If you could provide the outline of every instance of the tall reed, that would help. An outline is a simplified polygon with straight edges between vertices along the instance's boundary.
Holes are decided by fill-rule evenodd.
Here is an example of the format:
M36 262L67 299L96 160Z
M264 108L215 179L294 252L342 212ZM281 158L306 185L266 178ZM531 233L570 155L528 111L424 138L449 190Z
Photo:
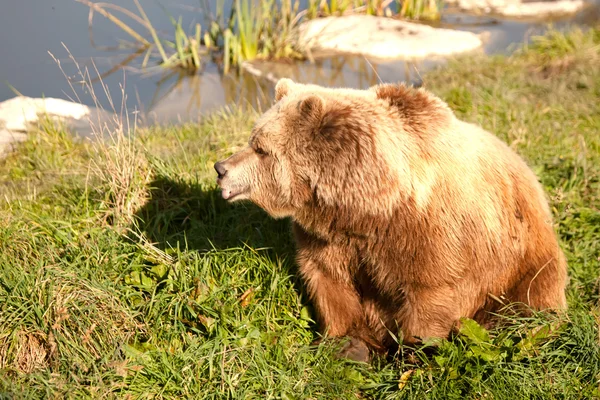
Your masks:
M298 41L298 24L304 17L309 19L327 16L339 16L351 13L358 13L379 16L397 16L410 19L439 19L442 0L308 0L307 9L299 10L299 0L233 0L229 14L225 16L226 0L217 0L213 5L217 14L212 16L210 2L206 0L203 7L207 29L203 29L199 23L195 25L192 33L186 33L182 26L182 20L169 16L173 27L173 36L170 40L159 36L139 0L132 0L137 10L137 14L123 7L108 3L101 3L90 0L75 0L88 6L90 10L90 33L92 27L94 14L98 13L108 19L132 38L142 61L142 68L147 69L153 60L162 67L183 69L193 71L202 68L203 58L208 56L219 63L225 73L240 66L243 62L259 59L304 59L304 52ZM132 23L124 22L124 16L140 26L135 28Z
M202 56L208 54L208 48L202 44L202 26L196 23L193 34L187 35L183 28L181 19L177 20L169 15L174 31L173 38L169 40L159 36L147 15L139 0L132 0L138 11L138 15L125 8L109 3L98 3L88 0L75 0L78 2L88 6L90 10L89 20L91 33L92 31L94 13L100 14L108 19L132 38L136 46L141 50L142 60L142 68L147 68L152 60L156 59L160 65L171 68L173 67L194 70L201 68L202 64L201 60ZM122 17L127 17L142 27L151 37L151 41L125 21ZM208 32L204 32L204 36L208 37Z
M237 67L245 61L260 59L289 58L296 59L304 57L298 46L296 27L304 13L299 13L299 0L233 0L233 4L228 18L224 18L225 0L218 0L216 4L216 17L208 17L207 22L208 29L203 30L201 24L196 24L191 34L186 33L182 26L182 20L170 17L174 32L172 40L160 37L138 0L133 0L138 12L137 14L125 8L109 3L99 3L89 0L75 0L88 6L90 10L90 32L92 27L94 14L97 13L107 18L134 40L134 44L141 50L143 69L149 67L152 60L156 60L159 65L170 68L174 67L195 70L202 68L202 57L208 56L221 61L224 72L228 72L232 67ZM142 33L122 18L127 16L143 29ZM208 1L204 7L205 14L210 15Z
M419 20L439 20L441 16L441 10L443 6L443 0L404 0L401 4L399 15L404 18Z
M303 59L303 54L298 44L297 26L303 13L299 13L299 0L234 0L229 18L226 22L221 19L217 25L212 20L213 29L210 43L222 43L224 63L224 72L228 72L231 66L237 66L246 61L258 59Z
M307 7L306 14L308 18L314 18L326 16L338 16L355 13L379 16L397 16L401 18L412 19L434 20L439 19L442 5L442 0L309 0Z

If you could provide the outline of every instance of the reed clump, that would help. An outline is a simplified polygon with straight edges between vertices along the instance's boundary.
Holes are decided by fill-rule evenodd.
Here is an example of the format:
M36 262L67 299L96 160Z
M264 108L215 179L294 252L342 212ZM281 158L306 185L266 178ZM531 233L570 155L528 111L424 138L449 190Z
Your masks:
M132 0L137 12L109 3L101 3L90 0L75 0L89 7L90 34L95 13L100 14L112 22L131 38L136 49L135 58L141 58L141 68L147 69L155 65L166 68L179 68L193 72L202 68L204 59L208 58L219 64L225 73L247 61L262 59L304 59L306 52L298 42L298 25L302 20L330 16L340 16L354 13L410 19L435 20L440 18L441 0L309 0L305 9L300 10L300 0L233 0L230 5L223 0L217 0L214 17L207 2L203 7L206 20L204 27L198 22L189 33L183 28L181 18L177 19L169 15L173 28L172 38L161 37L147 15L139 0Z

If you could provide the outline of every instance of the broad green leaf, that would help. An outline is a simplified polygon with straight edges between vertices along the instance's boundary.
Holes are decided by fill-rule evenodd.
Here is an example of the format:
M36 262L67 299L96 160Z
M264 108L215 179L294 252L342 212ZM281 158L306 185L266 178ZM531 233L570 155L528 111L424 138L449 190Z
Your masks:
M474 343L489 343L490 339L488 331L473 320L468 318L461 318L460 320L461 326L458 332L463 336L467 338Z

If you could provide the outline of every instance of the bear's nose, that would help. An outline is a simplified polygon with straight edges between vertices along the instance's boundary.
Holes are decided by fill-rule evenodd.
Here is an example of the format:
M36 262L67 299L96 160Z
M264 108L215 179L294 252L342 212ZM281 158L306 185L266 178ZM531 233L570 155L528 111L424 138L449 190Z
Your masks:
M226 175L227 171L222 162L216 162L214 165L214 167L217 173L219 178L223 178Z

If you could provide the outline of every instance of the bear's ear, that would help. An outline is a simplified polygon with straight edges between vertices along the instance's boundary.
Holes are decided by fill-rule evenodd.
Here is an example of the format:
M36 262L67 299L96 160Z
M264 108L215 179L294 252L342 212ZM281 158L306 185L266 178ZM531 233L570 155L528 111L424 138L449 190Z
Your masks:
M290 92L291 88L294 84L294 83L291 79L285 78L281 78L277 83L275 87L275 100L278 101L282 99L284 97Z
M302 118L306 121L310 121L313 123L321 120L323 116L325 107L325 103L323 98L316 94L310 94L303 98L298 104L298 109L300 113Z

